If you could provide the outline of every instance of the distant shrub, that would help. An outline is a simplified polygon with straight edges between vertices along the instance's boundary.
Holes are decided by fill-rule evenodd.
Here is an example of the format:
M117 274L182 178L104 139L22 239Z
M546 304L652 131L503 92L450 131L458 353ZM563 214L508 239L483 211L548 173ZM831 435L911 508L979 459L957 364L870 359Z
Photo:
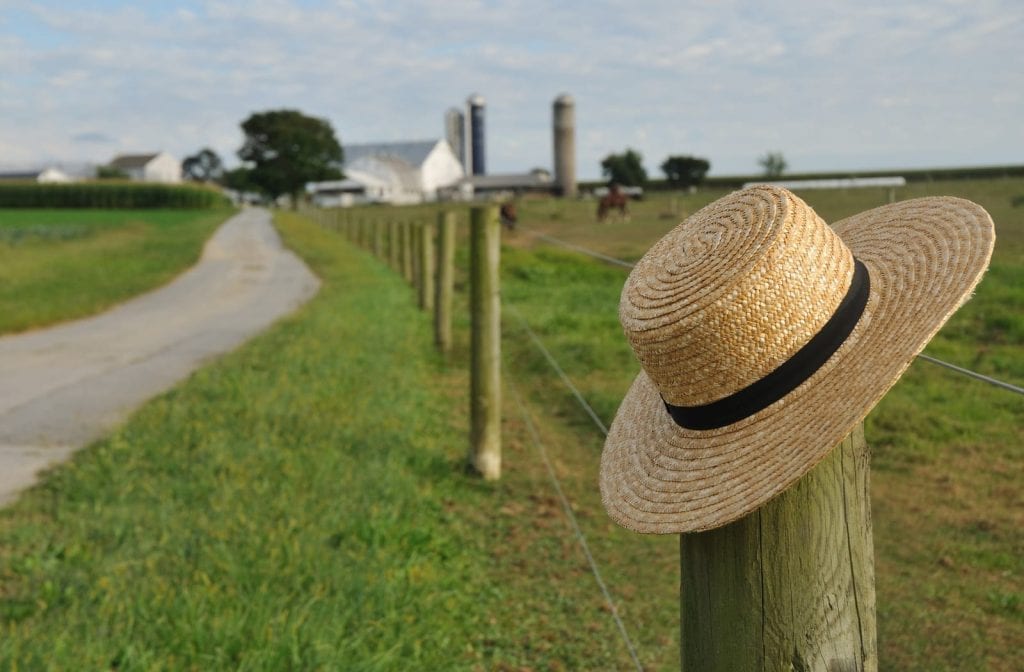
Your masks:
M132 209L167 208L198 209L222 207L230 204L224 195L214 190L198 186L130 183L87 182L67 184L12 183L0 184L0 207L21 208L87 208Z

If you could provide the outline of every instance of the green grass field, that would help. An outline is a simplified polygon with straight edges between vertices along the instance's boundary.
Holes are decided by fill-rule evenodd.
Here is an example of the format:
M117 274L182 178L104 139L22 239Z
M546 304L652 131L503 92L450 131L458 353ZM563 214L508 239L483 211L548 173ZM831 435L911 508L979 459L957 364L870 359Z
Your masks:
M224 210L73 210L0 209L0 334L21 331L92 314L168 281L197 260L204 242L228 213Z
M287 242L306 257L325 282L318 296L298 314L146 407L116 434L81 453L0 515L0 669L243 670L320 669L331 670L484 669L618 669L629 662L565 528L547 484L511 470L510 478L493 486L464 475L466 370L445 366L432 352L428 318L414 309L412 292L380 263L310 224L285 215L281 226ZM535 458L512 445L509 459L534 468Z
M429 319L414 308L413 293L381 263L336 236L287 214L278 220L286 240L325 281L319 296L294 316L146 407L116 434L86 450L0 514L0 669L112 669L579 670L630 669L629 657L532 444L511 390L520 392L647 670L678 669L678 540L673 536L638 536L608 522L595 483L603 437L522 333L511 307L523 314L607 423L638 368L617 325L616 308L625 270L537 242L523 231L507 236L503 260L505 403L503 479L487 485L463 473L467 434L465 247L459 247L455 344L447 363L432 352ZM868 419L868 440L874 450L873 490L881 670L1017 670L1024 641L1024 528L1021 488L1024 405L1021 398L919 361ZM1024 377L1020 337L1024 313L1024 221L1009 199L1024 192L1024 180L927 185L935 192L972 197L993 212L999 237L992 269L978 291L930 347L935 355L1020 384ZM611 254L634 258L681 217L717 195L657 196L635 206L631 222L594 225L591 202L522 201L521 224ZM805 193L826 220L880 204L884 192ZM357 217L412 219L435 215L434 207L355 210Z
M1015 670L1024 641L1024 523L1020 484L1024 466L1024 399L919 360L867 420L867 436L874 453L873 500L882 670ZM520 230L505 237L503 299L529 321L607 425L638 369L617 322L616 306L627 271L539 241L526 230L537 231L617 257L633 261L679 220L725 193L657 194L633 205L630 222L594 223L594 203L525 199L519 202ZM597 462L603 437L528 340L511 310L506 310L504 324L507 371L530 399L564 473L568 489L585 516L583 525L633 628L648 638L643 648L658 669L671 669L675 659L678 575L676 541L626 534L606 522L596 491ZM997 243L991 267L972 300L948 324L925 352L934 356L1021 385L1024 376L1024 209L1012 207L1013 199L1024 194L1024 180L919 184L895 192L898 199L930 195L958 195L983 204L996 221ZM828 222L886 203L888 190L805 191L802 195ZM354 211L352 217L421 219L433 216L431 207ZM514 428L514 406L505 411Z

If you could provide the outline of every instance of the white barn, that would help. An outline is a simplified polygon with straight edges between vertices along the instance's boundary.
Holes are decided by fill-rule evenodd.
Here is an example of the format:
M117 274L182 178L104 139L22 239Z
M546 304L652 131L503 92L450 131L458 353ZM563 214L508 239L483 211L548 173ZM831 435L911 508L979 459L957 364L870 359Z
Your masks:
M120 155L114 158L108 165L126 173L131 180L145 182L172 183L180 183L182 179L182 171L181 162L166 152L159 152L152 154Z
M323 206L345 206L357 203L379 203L406 204L437 200L439 190L457 184L464 176L463 168L447 140L440 139L427 141L350 145L344 146L345 160L343 167L345 180L311 183L307 188L316 204Z

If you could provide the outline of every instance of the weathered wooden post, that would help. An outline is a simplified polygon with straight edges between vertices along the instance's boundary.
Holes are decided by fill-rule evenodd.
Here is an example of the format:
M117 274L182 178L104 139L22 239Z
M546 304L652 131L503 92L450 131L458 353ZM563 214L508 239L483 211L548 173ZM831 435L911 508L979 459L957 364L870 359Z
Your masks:
M830 672L877 671L874 568L869 491L869 453L860 424L827 457L798 482L754 512L722 528L680 535L681 587L681 667L682 671L723 672L738 670L794 670Z
M451 346L451 318L454 277L455 233L455 213L446 210L438 215L437 266L434 307L435 311L435 342L440 352L447 353Z
M399 245L397 229L397 223L393 220L387 221L388 239L388 259L389 265L395 272L399 271Z
M500 226L497 206L472 208L470 234L471 396L470 465L487 480L499 479L501 471L501 437L500 432L501 410L500 351L500 296L499 271L500 249Z
M435 228L433 222L425 221L421 225L419 265L419 303L421 310L432 311L434 306L435 292L435 247L434 238Z
M413 273L413 263L412 244L413 230L410 222L403 222L400 224L401 230L401 250L402 276L408 283L412 284L414 280Z
M379 219L375 219L370 223L372 224L373 238L373 242L372 246L374 255L379 259L383 259L383 224Z
M420 264L421 259L420 254L422 247L423 227L421 222L415 221L410 223L412 234L412 242L411 246L412 258L412 286L416 291L418 303L419 301L421 283Z

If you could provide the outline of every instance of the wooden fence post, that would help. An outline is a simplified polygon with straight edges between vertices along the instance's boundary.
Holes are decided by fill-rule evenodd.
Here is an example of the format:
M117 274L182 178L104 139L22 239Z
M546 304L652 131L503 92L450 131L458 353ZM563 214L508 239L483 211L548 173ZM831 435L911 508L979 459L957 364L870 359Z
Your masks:
M426 221L421 224L419 267L420 274L419 291L419 306L426 311L432 311L434 306L435 292L435 245L434 240L435 226L431 221Z
M861 423L822 462L790 488L748 516L716 530L680 535L681 587L681 669L686 672L724 672L736 670L784 670L834 672L875 672L877 668L874 567L869 492L869 455Z
M392 220L387 221L388 237L388 259L390 267L397 272L399 269L399 246L396 221Z
M421 282L420 263L421 259L420 254L422 247L423 228L422 223L415 221L410 223L412 235L411 241L412 263L412 285L417 294L417 302L419 302L419 297Z
M451 318L454 277L455 233L455 213L446 210L438 215L437 266L435 293L435 342L440 352L447 353L451 346Z
M379 259L383 259L383 223L378 219L371 221L373 234L373 254Z
M500 258L500 227L497 206L472 208L470 234L471 382L471 414L470 465L487 480L499 479L501 471L501 454L500 305L499 262Z
M409 222L403 222L400 224L401 230L401 251L402 275L407 282L411 284L414 280L413 273L413 267L412 242L413 230Z

